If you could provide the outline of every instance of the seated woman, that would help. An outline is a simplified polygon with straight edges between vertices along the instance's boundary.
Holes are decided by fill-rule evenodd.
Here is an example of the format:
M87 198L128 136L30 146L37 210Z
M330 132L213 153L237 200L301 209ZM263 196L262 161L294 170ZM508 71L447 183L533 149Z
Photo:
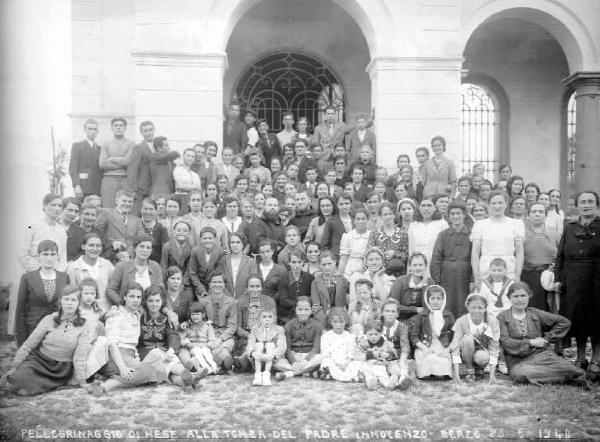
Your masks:
M189 308L194 301L194 296L190 290L187 290L183 284L184 277L179 267L175 266L168 267L165 272L166 282L166 303L163 313L168 310L172 311L177 315L179 324L189 320L188 314Z
M149 383L161 383L167 378L163 367L151 365L140 360L137 351L141 328L140 324L143 310L141 309L143 290L142 286L136 282L131 282L126 290L122 305L106 319L106 339L108 347L108 359L105 365L100 369L100 373L110 378L104 382L96 381L88 387L88 392L95 395L100 396L112 389L126 387L131 387ZM100 361L101 355L94 354L88 356ZM98 351L102 350L98 346Z
M60 291L58 312L49 314L42 319L19 349L8 372L1 379L9 383L9 387L21 395L35 395L53 390L67 384L74 374L76 380L81 386L85 386L85 375L86 355L91 346L91 341L94 335L94 330L86 324L86 320L80 316L79 304L82 290L75 286L66 286Z
M248 337L250 332L253 327L259 324L259 312L263 309L276 310L276 305L273 298L262 293L262 281L258 275L249 276L245 293L237 299L236 305L237 309L237 317L236 340L233 353L235 366L238 371L247 371L250 366L248 357L245 351L247 346Z
M445 309L446 301L446 293L442 286L432 285L426 289L423 298L426 309L417 315L410 337L412 344L415 348L414 358L417 377L422 378L431 376L440 377L452 377L452 361L448 348L453 336L452 328L455 322L453 314Z
M330 249L322 250L319 260L320 266L320 271L316 273L314 279L311 284L311 292L310 296L312 305L313 318L320 323L323 328L326 326L326 317L331 307L346 307L349 289L349 282L342 276L336 274L335 255Z
M467 297L465 303L468 313L460 317L453 326L454 336L450 346L454 368L454 379L460 384L459 367L461 361L465 363L467 370L465 381L471 384L475 379L475 366L482 368L489 364L490 373L489 382L495 383L495 373L500 351L499 342L500 333L498 322L493 316L486 313L487 307L487 299L477 294L472 294Z
M390 295L390 290L392 286L393 278L385 273L384 262L385 258L383 252L377 248L372 248L366 251L364 259L364 271L356 272L352 274L349 280L350 284L350 288L348 304L356 303L355 282L361 279L367 279L373 283L374 292L374 296L381 301L385 301Z
M185 369L177 355L180 345L180 339L177 331L169 324L166 316L160 311L166 304L166 295L165 290L162 286L154 285L145 290L143 294L143 312L140 322L141 329L137 349L140 358L143 362L163 370L166 377L170 377L171 381L187 390L191 387L195 388L201 376L193 376L189 370Z
M66 273L54 270L59 260L59 247L53 240L41 240L37 247L38 258L41 267L37 270L31 271L22 275L17 294L16 304L15 328L17 345L21 346L43 318L48 315L58 310L58 295L69 282L69 277Z
M408 257L408 274L400 277L395 280L390 291L390 297L396 300L400 305L400 314L398 319L408 325L410 330L416 318L416 315L424 311L423 296L426 288L434 283L432 279L428 276L427 267L427 259L423 253L417 252Z
M547 383L575 382L589 390L589 384L585 376L585 371L577 367L568 360L556 355L549 344L560 340L566 335L570 327L570 321L562 316L549 313L532 307L528 307L529 299L532 295L531 290L528 285L522 282L516 282L509 288L508 295L512 304L511 308L498 314L498 320L500 324L500 342L503 348L511 379L516 383L529 383L537 385Z

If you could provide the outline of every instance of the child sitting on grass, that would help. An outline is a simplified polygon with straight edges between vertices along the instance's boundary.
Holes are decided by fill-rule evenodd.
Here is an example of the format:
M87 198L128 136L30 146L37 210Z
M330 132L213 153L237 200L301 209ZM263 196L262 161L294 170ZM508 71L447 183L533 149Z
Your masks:
M489 382L495 384L495 371L500 349L499 343L500 333L499 324L495 317L487 313L487 299L477 294L470 294L467 298L465 303L468 313L460 317L453 326L454 336L450 346L454 368L454 378L460 384L459 367L461 361L466 364L467 370L465 381L469 384L475 380L475 366L482 368L489 364L490 373Z
M207 319L207 315L205 307L197 302L190 304L189 313L189 321L181 325L180 335L181 343L178 355L183 365L191 371L194 370L198 373L204 375L217 373L218 368L213 356L208 344L215 340L215 333L213 327Z
M86 278L78 285L81 292L80 308L79 308L81 317L86 319L86 325L95 331L95 337L92 342L92 346L86 359L86 379L92 377L108 360L108 347L105 335L105 329L104 324L107 313L102 310L98 305L97 301L98 297L98 289L97 282L90 278Z
M276 361L284 359L286 350L286 341L284 329L280 326L276 325L276 314L274 310L264 309L260 313L260 324L252 328L248 340L246 354L253 360L255 371L253 385L258 386L267 386L271 385L271 369Z
M286 358L278 362L276 369L282 370L275 375L275 380L280 381L295 376L299 376L304 374L315 373L321 362L320 347L323 328L319 322L310 317L312 312L310 298L304 296L297 298L295 310L296 317L289 321L284 327L287 346Z
M337 381L348 382L352 381L357 382L361 363L353 360L356 346L354 336L346 330L350 323L350 318L347 311L341 307L334 307L329 312L327 316L329 324L332 329L323 334L321 338L321 354L322 358L321 369L321 379L332 378Z
M387 370L390 375L388 386L389 389L397 388L401 390L406 390L412 385L413 381L409 376L408 369L408 359L410 352L410 347L408 335L408 326L397 319L399 315L399 307L398 302L392 299L387 299L382 306L383 336L393 344L395 351L399 358L391 361L387 364Z
M376 388L378 384L386 388L390 388L390 376L387 369L388 363L398 358L393 344L382 336L383 328L383 323L379 320L369 320L365 325L364 330L366 341L366 360L363 366L363 372L367 388L372 389Z
M414 353L416 373L418 378L426 378L432 376L437 378L452 377L452 361L448 348L453 336L452 328L455 322L452 313L444 309L446 304L446 292L441 286L431 285L425 291L423 299L426 308L421 313L417 314L411 333L411 342L415 349Z

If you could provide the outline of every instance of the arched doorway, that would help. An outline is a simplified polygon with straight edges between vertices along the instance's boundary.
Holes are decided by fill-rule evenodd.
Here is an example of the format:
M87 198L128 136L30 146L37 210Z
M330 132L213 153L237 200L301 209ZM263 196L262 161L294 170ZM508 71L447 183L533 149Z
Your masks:
M245 71L237 82L234 95L232 99L237 101L242 109L253 110L259 119L263 118L267 120L272 131L280 131L282 127L282 112L291 111L296 118L307 117L310 127L314 127L320 122L323 109L329 105L335 106L338 114L338 119L343 120L344 116L344 91L339 78L330 68L316 57L295 51L281 51L263 56L251 64Z

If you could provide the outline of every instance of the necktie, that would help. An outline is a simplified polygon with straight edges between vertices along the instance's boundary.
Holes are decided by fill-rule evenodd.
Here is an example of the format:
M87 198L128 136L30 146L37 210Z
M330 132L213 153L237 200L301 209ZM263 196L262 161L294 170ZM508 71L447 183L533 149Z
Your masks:
M213 322L215 326L219 326L219 311L220 307L219 303L215 303L214 306L214 320Z
M386 334L386 339L389 340L390 338L390 327L387 327Z

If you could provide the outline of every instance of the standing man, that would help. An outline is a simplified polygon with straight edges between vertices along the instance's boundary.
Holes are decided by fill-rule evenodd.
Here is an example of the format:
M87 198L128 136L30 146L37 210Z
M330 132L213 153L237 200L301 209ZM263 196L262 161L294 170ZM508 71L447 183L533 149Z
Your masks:
M349 133L357 127L336 120L336 109L332 106L327 106L325 109L325 115L324 122L320 124L315 128L313 136L311 139L311 144L319 144L323 149L322 159L328 159L333 152L334 147L340 144L344 145L344 138L347 133ZM371 127L373 123L372 118L365 123L365 128Z
M247 127L245 123L239 120L240 114L240 106L236 103L230 103L228 111L228 117L223 126L223 146L227 146L231 147L235 155L237 155L244 151L248 142L247 131Z
M102 171L99 165L100 147L95 141L98 133L98 123L96 120L89 118L84 123L85 140L79 142L73 143L71 153L69 167L69 172L74 190L75 196L81 201L85 196L94 194L100 195L102 175Z
M140 125L140 132L143 138L141 142L134 147L129 165L127 167L127 180L131 191L135 193L134 204L131 211L134 215L139 216L143 199L149 195L150 185L151 186L149 157L155 150L153 144L154 140L155 128L153 122L149 121L143 121Z
M292 141L297 136L297 132L293 129L294 121L294 117L291 111L285 111L282 116L283 130L277 133L277 138L280 146L284 146Z
M101 195L102 207L107 208L114 208L116 193L120 190L130 190L127 177L127 169L135 146L133 142L125 138L125 133L127 126L126 120L122 117L116 117L111 120L111 129L114 135L112 139L107 141L102 145L99 160L100 168L104 170L101 186Z

